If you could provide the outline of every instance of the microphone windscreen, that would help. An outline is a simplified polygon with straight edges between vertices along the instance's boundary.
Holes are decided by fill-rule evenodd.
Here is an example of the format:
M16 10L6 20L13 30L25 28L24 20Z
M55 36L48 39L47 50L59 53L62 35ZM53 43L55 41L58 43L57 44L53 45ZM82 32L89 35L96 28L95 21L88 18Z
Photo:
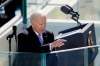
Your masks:
M61 7L61 11L66 14L68 14L74 10L70 7L71 6L66 5Z

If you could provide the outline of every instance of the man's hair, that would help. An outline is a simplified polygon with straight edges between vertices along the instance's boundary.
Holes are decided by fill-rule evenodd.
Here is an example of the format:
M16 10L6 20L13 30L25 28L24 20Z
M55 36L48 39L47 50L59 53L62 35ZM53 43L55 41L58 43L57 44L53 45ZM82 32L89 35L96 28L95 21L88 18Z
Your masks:
M46 15L40 12L36 12L31 15L30 20L31 22L39 17L40 16L44 16L42 17L46 16Z

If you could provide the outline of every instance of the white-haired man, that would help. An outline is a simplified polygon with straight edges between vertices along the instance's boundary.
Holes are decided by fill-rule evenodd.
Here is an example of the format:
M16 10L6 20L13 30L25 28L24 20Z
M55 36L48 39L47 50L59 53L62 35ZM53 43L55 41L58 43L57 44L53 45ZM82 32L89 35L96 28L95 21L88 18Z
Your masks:
M33 65L38 66L42 65L39 63L41 62L37 62L41 59L38 58L40 58L39 54L37 54L35 55L34 53L49 52L53 50L56 50L54 49L60 47L64 45L64 41L66 41L62 39L54 40L54 36L53 33L46 30L46 16L40 13L36 13L32 14L32 15L30 19L31 23L31 25L28 29L27 27L27 32L29 33L25 34L22 33L18 35L18 52L31 52L34 54L32 54L28 57L31 57L31 61L27 60L27 62L28 63L23 65L25 66L29 65L30 66L35 66ZM50 55L49 53L47 56L47 66L57 66L57 58L55 54ZM32 58L36 60L35 61L33 60L32 59ZM24 60L20 61L22 62ZM23 64L23 63L19 63L22 64ZM24 62L25 63L26 61ZM19 64L18 65L19 66Z

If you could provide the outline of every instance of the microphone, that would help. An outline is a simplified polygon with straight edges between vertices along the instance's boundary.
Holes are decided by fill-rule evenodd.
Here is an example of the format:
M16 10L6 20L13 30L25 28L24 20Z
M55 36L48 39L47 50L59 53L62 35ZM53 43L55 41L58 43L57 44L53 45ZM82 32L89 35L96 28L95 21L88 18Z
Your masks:
M80 15L76 12L72 10L74 9L68 5L63 6L61 7L61 11L66 14L71 14L73 16L78 17Z
M13 26L12 30L13 30L12 34L11 34L7 36L7 40L11 38L13 38L13 36L17 37L16 36L17 27L15 26Z
M73 15L73 11L74 12L72 8L70 6L66 5L61 7L61 11L66 14L70 14Z
M17 27L15 26L13 26L13 33L12 34L16 36Z
M77 20L79 19L79 15L78 12L73 11L73 8L68 5L65 5L61 7L61 11L65 14L69 14L73 16L71 18L75 21L80 25L82 24Z

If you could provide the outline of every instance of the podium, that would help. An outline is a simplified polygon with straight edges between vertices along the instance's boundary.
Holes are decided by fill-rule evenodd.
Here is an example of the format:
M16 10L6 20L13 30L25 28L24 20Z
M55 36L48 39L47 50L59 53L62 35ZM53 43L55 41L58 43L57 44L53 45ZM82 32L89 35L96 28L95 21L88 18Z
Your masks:
M55 38L57 39L59 38L67 40L68 41L64 43L65 45L63 47L55 49L59 51L60 50L75 48L89 46L96 45L95 29L95 28L93 23L86 23L88 24L83 24L79 26L74 27L69 29L64 30L59 32L59 35ZM93 63L94 60L98 52L98 49L96 48L88 48L90 49L79 50L66 52L62 53L58 53L58 61L59 59L58 63L58 66L89 66L89 64Z

